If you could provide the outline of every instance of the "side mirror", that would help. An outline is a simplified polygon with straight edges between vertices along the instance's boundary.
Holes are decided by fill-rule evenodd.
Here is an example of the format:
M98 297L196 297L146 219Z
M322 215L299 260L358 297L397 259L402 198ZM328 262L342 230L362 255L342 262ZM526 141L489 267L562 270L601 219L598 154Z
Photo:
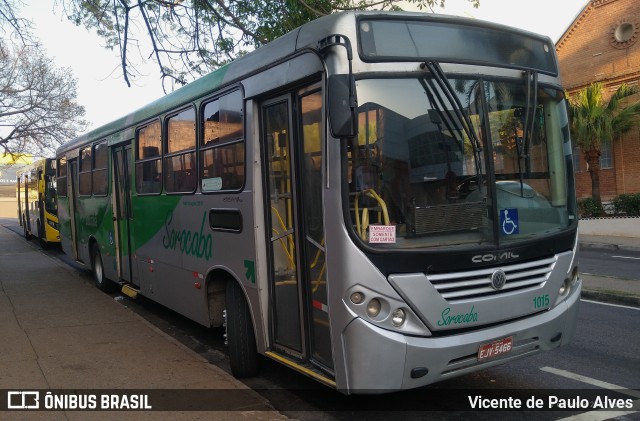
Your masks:
M358 127L357 123L355 89L355 86L350 75L331 75L328 80L328 97L330 128L332 135L337 138L344 137L351 137L356 136Z

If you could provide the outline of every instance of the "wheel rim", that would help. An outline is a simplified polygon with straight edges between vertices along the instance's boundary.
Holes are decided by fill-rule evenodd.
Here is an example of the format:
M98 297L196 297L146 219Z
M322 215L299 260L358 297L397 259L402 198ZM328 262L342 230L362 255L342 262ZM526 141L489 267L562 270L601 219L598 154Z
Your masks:
M98 284L102 284L103 280L103 271L101 259L99 254L96 254L94 260L94 273L96 281Z

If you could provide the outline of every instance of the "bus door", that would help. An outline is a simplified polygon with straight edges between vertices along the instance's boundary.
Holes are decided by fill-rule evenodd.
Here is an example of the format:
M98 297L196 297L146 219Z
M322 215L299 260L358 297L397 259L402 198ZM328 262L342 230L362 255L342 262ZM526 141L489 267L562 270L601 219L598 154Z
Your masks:
M72 239L71 239L73 258L79 261L78 246L78 229L77 225L79 220L77 206L78 206L77 197L78 192L77 187L78 162L77 159L69 159L68 163L69 173L67 180L67 188L69 200L69 209L71 232Z
M322 110L323 99L320 85L315 85L270 100L262 104L262 144L266 179L265 183L270 293L270 324L271 342L274 350L329 372L333 370L333 363L328 314L322 200L322 141L323 137Z
M21 225L23 225L22 210L23 207L22 202L22 198L21 196L23 188L22 185L22 175L18 173L17 178L17 192L18 216L20 224Z
M131 150L131 142L124 144L118 145L112 148L112 163L113 185L112 204L114 212L114 226L117 263L117 269L119 278L130 283L134 281L132 274L132 244L131 240L132 218L131 195L131 168L130 164Z
M38 209L39 221L37 228L38 238L41 242L41 245L43 240L46 242L46 227L45 229L46 222L46 218L44 213L45 209L45 198L44 193L46 190L44 167L47 164L43 164L43 168L38 168L37 173L37 205Z
M29 177L30 173L28 170L24 175L24 191L25 213L24 223L25 231L25 236L26 238L31 231L30 224L30 211L29 190Z

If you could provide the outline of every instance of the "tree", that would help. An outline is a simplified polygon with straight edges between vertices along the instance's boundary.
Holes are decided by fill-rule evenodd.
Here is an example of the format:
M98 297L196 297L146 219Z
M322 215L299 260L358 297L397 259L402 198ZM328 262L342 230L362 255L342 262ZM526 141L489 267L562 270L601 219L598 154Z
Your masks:
M23 43L31 39L31 25L29 21L19 16L20 6L23 3L19 0L0 0L0 32L3 36L3 39L15 38L19 38Z
M604 98L604 87L602 83L596 82L578 92L569 104L571 119L571 135L576 145L581 149L588 164L592 187L592 196L601 209L600 178L600 159L602 142L608 140L615 141L639 123L638 117L640 113L640 101L635 101L630 104L625 100L635 94L638 90L623 84L618 88L607 102Z
M87 127L82 118L86 110L76 102L76 81L73 77L70 69L58 69L53 67L50 60L36 47L23 46L11 48L0 44L0 151L12 154L29 153L39 155L52 155L56 147L73 138Z
M163 86L168 79L183 84L217 68L252 49L265 44L304 23L336 11L361 9L398 9L401 3L410 3L421 9L436 6L444 7L446 0L341 0L102 0L61 0L66 14L75 24L96 30L106 42L106 47L119 50L123 77L129 86L133 78L137 77L136 66L138 62L153 58L159 68ZM457 0L470 2L477 8L480 0Z

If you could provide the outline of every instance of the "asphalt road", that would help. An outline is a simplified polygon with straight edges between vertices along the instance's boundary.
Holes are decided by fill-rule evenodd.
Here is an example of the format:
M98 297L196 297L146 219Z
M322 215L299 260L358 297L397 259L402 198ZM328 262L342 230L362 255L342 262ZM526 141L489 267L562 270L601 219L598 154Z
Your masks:
M601 248L582 248L580 251L580 259L579 266L580 272L589 274L609 276L631 279L640 279L640 251L622 250L616 250Z

